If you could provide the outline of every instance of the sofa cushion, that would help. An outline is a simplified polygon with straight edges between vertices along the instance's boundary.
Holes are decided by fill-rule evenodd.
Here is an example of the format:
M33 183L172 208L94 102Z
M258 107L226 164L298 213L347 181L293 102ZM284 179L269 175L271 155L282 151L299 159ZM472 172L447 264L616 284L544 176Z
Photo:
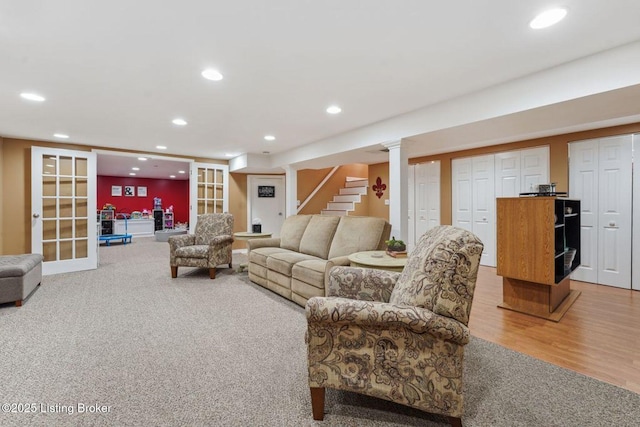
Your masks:
M389 236L383 236L386 224L386 220L381 218L369 217L352 217L345 216L341 217L334 236L328 256L329 259L342 256L346 256L356 252L376 250L381 242L381 237L386 239Z
M270 270L275 271L286 276L291 277L293 267L297 262L316 259L314 257L309 255L288 251L286 252L274 253L267 258L267 268Z
M282 226L280 236L280 247L289 250L298 252L300 248L300 243L303 235L311 219L312 215L293 215L286 218Z
M210 246L205 244L206 245L196 245L180 247L175 250L174 254L177 259L182 257L187 258L194 258L207 259L209 254L209 250Z
M262 247L254 249L249 252L249 262L266 267L267 267L267 261L268 257L274 254L279 253L287 252L296 253L291 251L277 247Z
M318 257L324 259L328 259L329 249L332 241L338 224L340 220L339 216L317 215L313 215L302 237L300 244L300 252Z
M320 287L324 290L324 285L326 266L328 262L327 260L315 259L313 260L308 260L302 261L294 265L292 269L292 277L300 281Z

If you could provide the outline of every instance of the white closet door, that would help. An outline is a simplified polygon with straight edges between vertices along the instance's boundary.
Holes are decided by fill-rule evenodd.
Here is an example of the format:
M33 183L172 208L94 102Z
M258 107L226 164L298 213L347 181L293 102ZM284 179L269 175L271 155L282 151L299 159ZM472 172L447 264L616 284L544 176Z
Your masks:
M599 233L598 282L602 284L631 289L631 257L632 175L632 135L623 135L600 140L599 155L599 200L598 211Z
M633 174L633 220L634 228L632 246L633 247L632 254L632 289L636 290L640 290L640 168L636 167ZM640 150L640 134L635 134L633 137L633 151Z
M580 256L581 264L572 274L572 279L594 283L598 283L598 170L599 146L598 139L569 143L569 197L579 199L581 203L581 251Z
M409 187L408 196L408 230L407 247L408 251L413 250L416 240L416 224L417 218L415 213L416 207L416 201L415 201L417 190L415 177L416 171L416 165L409 165L408 170L408 189Z
M464 158L462 159L456 159L452 160L452 225L468 230L473 232L472 213L472 158Z
M517 197L521 191L520 176L520 167L521 155L520 151L515 150L510 152L499 153L495 155L495 197Z
M549 147L547 146L533 148L520 151L521 159L521 183L520 192L532 192L538 190L538 185L548 183L550 182L549 173Z
M484 249L481 258L481 264L488 266L495 266L496 252L495 209L495 184L494 155L472 157L472 206L473 232L481 239L484 244Z

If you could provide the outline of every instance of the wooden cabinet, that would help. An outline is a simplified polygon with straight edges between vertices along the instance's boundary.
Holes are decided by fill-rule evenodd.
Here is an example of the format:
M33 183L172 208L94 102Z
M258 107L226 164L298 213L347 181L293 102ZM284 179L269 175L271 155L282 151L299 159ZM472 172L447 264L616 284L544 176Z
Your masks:
M114 230L115 210L101 210L100 217L100 235L110 235L114 234Z
M580 265L580 201L576 200L552 197L497 198L497 274L503 276L503 301L501 307L557 321L561 318L580 293L569 289L569 274Z

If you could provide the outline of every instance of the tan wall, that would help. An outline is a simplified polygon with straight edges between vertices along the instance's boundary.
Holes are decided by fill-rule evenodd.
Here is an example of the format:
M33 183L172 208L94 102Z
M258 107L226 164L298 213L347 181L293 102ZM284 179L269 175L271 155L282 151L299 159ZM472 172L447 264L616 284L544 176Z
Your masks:
M383 218L389 221L389 207L383 202L389 198L389 163L381 163L379 164L369 165L369 188L368 192L369 216ZM387 186L386 191L385 189L381 198L377 197L373 188L378 177L381 177L381 182Z
M94 149L102 149L112 151L127 152L131 151L99 147L92 147L80 145L16 139L4 138L0 150L0 177L2 184L2 204L0 208L0 254L18 254L31 252L31 147L35 146L74 150L79 151L90 151ZM246 206L239 213L231 209L237 197L241 197L246 205L246 194L234 194L230 186L230 212L236 215L245 215L246 224ZM196 158L195 161L218 164L227 164L227 162L216 159ZM173 156L188 159L192 158L185 156ZM146 153L140 152L144 154L158 154L156 153Z
M246 231L247 215L247 175L240 173L230 173L229 199L229 212L234 215L234 232ZM246 248L246 242L242 241L235 241L232 247L234 249L241 249Z
M550 145L550 180L557 183L556 191L568 191L568 142L640 132L640 123L633 124L565 134L516 142L436 155L410 159L409 164L422 163L433 160L439 160L441 168L441 224L451 224L452 219L451 180L451 163L452 159L533 147L544 145Z
M363 164L350 164L340 166L339 168L299 213L302 214L317 214L321 212L333 198L333 196L339 193L340 188L343 188L347 177L356 177L367 178L368 174L368 166ZM298 185L298 199L302 203L313 191L332 169L331 168L317 170L307 169L298 171L297 177Z

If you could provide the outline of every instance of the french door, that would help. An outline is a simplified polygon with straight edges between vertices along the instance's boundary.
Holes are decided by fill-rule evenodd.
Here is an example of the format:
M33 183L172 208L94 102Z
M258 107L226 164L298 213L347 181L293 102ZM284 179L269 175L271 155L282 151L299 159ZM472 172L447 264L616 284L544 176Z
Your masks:
M32 147L31 163L31 201L32 211L31 215L32 231L31 247L33 253L40 253L44 256L43 275L92 269L97 268L97 231L96 202L96 154L91 152L56 149L43 147Z
M229 190L228 175L228 166L224 165L192 162L190 169L190 217L189 232L194 233L197 216L202 214L211 213L219 213L228 212L228 194Z

